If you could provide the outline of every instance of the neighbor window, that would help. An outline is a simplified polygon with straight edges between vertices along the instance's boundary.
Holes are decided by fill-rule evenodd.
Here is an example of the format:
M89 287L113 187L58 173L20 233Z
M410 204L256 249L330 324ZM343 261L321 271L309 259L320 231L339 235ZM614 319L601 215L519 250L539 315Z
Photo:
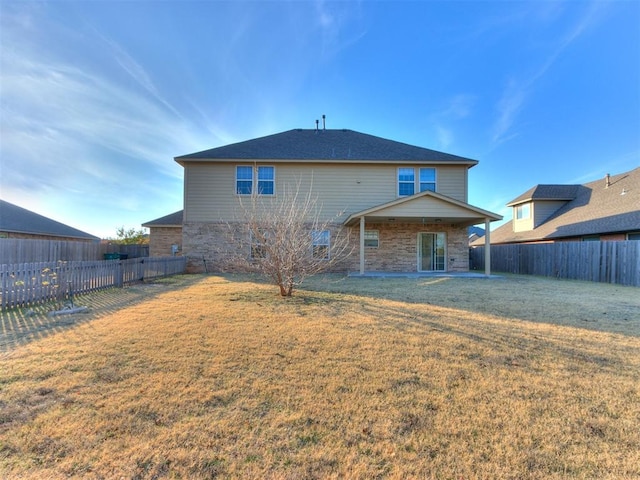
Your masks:
M364 235L364 246L370 248L379 248L379 231L375 230L365 230Z
M427 190L436 192L436 168L420 168L419 178L420 184L419 192L422 192Z
M640 232L635 232L627 234L627 240L640 240Z
M321 231L312 231L312 253L314 258L325 259L329 260L330 242L330 230L325 230Z
M409 196L415 194L415 172L414 168L398 168L398 196Z
M587 235L589 236L584 236L582 237L582 241L600 241L600 236L598 235Z
M271 166L260 166L256 167L250 166L236 166L236 194L241 195L251 195L254 191L260 195L274 195L275 173L275 167Z
M516 219L519 220L531 218L530 217L531 214L530 203L520 205L516 206Z

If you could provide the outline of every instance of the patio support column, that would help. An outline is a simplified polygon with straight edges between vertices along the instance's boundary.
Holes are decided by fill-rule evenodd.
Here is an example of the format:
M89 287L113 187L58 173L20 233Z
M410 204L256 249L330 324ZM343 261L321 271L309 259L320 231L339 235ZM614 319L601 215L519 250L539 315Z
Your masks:
M491 273L491 254L490 233L490 218L485 218L485 274L488 278Z
M363 215L360 219L360 240L359 244L360 252L360 275L364 275L365 267L365 250L364 246L365 228L365 218Z

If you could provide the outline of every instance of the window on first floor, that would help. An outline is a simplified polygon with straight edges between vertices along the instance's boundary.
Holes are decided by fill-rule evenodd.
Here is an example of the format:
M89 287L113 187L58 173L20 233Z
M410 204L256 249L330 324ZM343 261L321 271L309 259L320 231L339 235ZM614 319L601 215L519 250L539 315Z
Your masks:
M258 166L238 165L236 168L236 194L241 195L250 195L254 193L261 195L274 195L275 191L275 167L271 166Z
M314 258L324 259L328 260L330 251L330 230L323 230L321 231L312 231L312 254Z
M368 248L379 248L379 230L365 230L364 235L364 246Z
M598 235L587 235L589 236L584 236L582 237L582 241L600 241L600 236Z
M640 232L635 232L627 234L627 240L640 240Z
M250 233L250 257L253 259L267 258L267 254L268 232L260 230L253 231L253 229Z

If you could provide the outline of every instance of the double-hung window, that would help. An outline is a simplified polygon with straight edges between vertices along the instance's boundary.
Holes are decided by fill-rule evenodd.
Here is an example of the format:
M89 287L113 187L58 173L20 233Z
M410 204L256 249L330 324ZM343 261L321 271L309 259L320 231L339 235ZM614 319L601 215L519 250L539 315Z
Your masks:
M314 258L328 260L330 251L330 230L315 231L315 229L312 233L312 254Z
M398 168L398 196L409 196L415 194L415 172L414 168Z
M419 191L422 192L427 190L436 192L436 168L419 168L419 180L420 184L419 187Z
M436 169L430 167L418 168L418 175L416 178L416 169L411 167L402 167L398 169L398 196L409 196L415 194L416 192L431 191L436 191Z
M379 230L365 230L364 235L364 246L367 248L379 248Z
M526 203L521 205L516 206L516 219L519 220L529 219L531 215L531 205L530 203Z
M275 191L275 167L271 166L250 166L240 165L236 167L236 194L241 195L249 195L256 193L259 195L274 195Z
M252 193L253 179L253 166L236 166L236 193L239 195L249 195Z

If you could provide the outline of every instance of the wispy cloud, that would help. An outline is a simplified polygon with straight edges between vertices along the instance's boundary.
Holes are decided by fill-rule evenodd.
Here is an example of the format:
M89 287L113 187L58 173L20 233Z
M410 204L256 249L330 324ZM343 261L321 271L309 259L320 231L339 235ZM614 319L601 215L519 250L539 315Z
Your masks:
M138 63L129 53L116 42L105 35L95 28L93 30L98 38L102 40L111 52L116 61L125 72L138 84L156 100L179 118L181 114L163 97L161 96L152 79L143 66Z
M74 58L53 50L49 45L39 43L30 34L32 29L58 28L33 11L20 14L21 21L13 24L7 17L2 20L3 33L0 112L2 173L0 184L3 198L61 220L60 213L72 209L76 212L86 211L87 223L96 225L94 232L113 222L107 219L115 211L123 223L127 217L126 211L136 215L152 199L162 198L180 204L182 170L171 158L202 146L204 137L211 138L211 134L187 119L161 95L146 69L115 42L98 35L86 37L85 41L91 43L104 59L113 59L141 88L113 80L99 70L77 66Z
M435 112L430 115L430 122L436 133L437 144L437 148L445 150L453 146L455 141L454 126L457 123L471 116L476 100L475 96L468 94L458 94L448 99L448 100L441 109Z
M323 57L329 58L360 40L366 33L366 29L360 20L361 18L361 2L329 2L325 0L315 0L316 21L321 34L322 48Z
M494 144L501 144L519 135L513 128L521 111L534 91L536 83L550 70L557 60L573 43L599 20L601 11L604 7L603 2L591 1L580 17L564 33L538 65L534 66L532 70L511 75L507 81L501 97L496 106L497 117L493 129L492 140ZM545 21L554 21L559 12L554 7L554 13L545 17Z

